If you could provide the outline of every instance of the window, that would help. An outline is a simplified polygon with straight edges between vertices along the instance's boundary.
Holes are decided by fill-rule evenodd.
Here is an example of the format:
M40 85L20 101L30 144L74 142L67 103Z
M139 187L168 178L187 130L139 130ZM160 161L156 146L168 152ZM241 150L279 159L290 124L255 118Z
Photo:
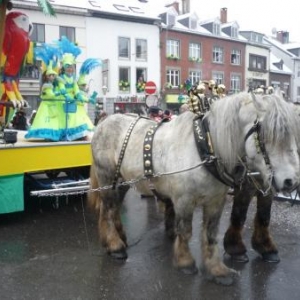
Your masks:
M216 63L223 63L223 48L216 46L213 49L213 62Z
M201 60L201 45L197 43L190 43L189 46L189 60L191 61L195 61L200 62Z
M136 89L137 93L142 92L144 92L145 86L147 79L147 75L146 77L147 71L145 68L137 68L136 71Z
M202 76L201 77L201 72L199 71L190 71L189 74L189 78L191 82L192 85L196 84L200 81Z
M59 29L59 35L61 39L63 35L64 36L68 38L68 40L74 43L75 43L75 28L73 27L60 26Z
M130 91L130 79L129 81L130 75L130 68L120 67L119 70L119 91L123 91L128 92Z
M102 61L102 86L105 86L109 89L106 91L109 91L110 84L109 81L110 63L109 59L105 59L103 60Z
M218 22L214 22L213 25L213 34L216 35L220 35L220 23Z
M42 24L33 23L33 29L32 33L30 37L31 41L34 42L45 43L45 26L46 25Z
M41 66L42 65L41 61L37 60L33 63L26 63L23 68L21 73L21 77L23 78L32 79L38 79L40 78L40 74Z
M241 52L242 51L238 50L233 49L231 52L231 64L236 65L240 65L241 63Z
M230 88L231 92L237 93L241 91L241 76L237 74L232 74L230 80Z
M252 42L261 43L263 42L263 36L264 35L253 32L251 32L251 37L250 39Z
M176 19L175 15L171 14L167 14L167 25L170 26L174 26L175 24L175 17Z
M299 79L300 75L300 65L298 63L297 72L297 76Z
M179 41L175 40L167 40L167 50L166 48L167 53L166 54L168 58L173 58L178 59L180 57L179 46Z
M192 29L196 29L197 27L197 19L193 18L191 18L190 21L190 28Z
M231 37L233 38L237 38L238 36L238 28L234 26L232 26L231 29Z
M217 84L224 84L224 76L223 72L214 72L213 71L212 78L215 82Z
M299 102L300 102L300 86L297 86L297 94L296 101Z
M141 39L137 39L136 42L136 59L141 60L147 60L147 40Z
M173 87L179 87L180 85L180 71L178 70L173 69L169 69L168 71L167 69L167 76L166 80L169 85Z
M129 38L119 37L119 41L118 45L119 49L119 58L125 58L129 59L130 49L130 40Z
M249 69L251 70L262 71L266 71L266 57L261 56L253 55L250 54L249 65Z

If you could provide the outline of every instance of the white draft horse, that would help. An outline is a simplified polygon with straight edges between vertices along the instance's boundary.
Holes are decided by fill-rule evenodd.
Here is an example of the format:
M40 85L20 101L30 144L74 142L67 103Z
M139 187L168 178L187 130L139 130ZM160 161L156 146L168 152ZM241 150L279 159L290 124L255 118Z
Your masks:
M250 178L245 178L240 186L235 186L233 194L233 202L230 220L230 224L224 236L223 244L225 252L233 260L238 262L245 263L249 261L249 258L247 254L247 248L243 240L243 232L249 206L250 203L253 197L257 197L256 206L257 210L255 216L253 226L253 231L251 239L251 243L252 247L257 253L261 255L263 261L271 263L277 263L281 261L278 253L278 249L270 232L271 207L276 190L272 189L268 193L264 194L257 189ZM299 106L293 103L289 103L292 107L293 112L296 114L297 127L300 128L300 111ZM300 138L299 129L296 137L298 146L298 153L300 149ZM283 97L281 92L279 89L274 92L279 97Z
M94 191L89 193L89 204L99 211L99 233L103 245L111 256L120 259L126 259L126 236L120 218L120 209L125 193L133 182L140 193L146 195L154 188L159 195L170 200L174 208L175 217L174 226L175 233L174 250L174 266L186 273L196 273L197 269L188 244L192 234L192 220L195 207L202 204L203 218L201 239L202 257L202 270L208 278L222 284L231 284L234 270L230 269L221 261L217 244L217 233L228 187L207 171L198 153L193 130L194 113L186 112L173 120L160 125L154 136L152 145L153 177L144 181L144 138L155 122L145 118L141 118L137 120L137 116L117 114L109 116L98 124L91 142L93 159L90 181L91 187ZM259 171L262 179L262 188L268 190L272 182L278 191L289 191L299 183L299 161L295 138L297 127L289 105L273 94L264 99L260 96L253 97L248 93L239 93L215 102L205 117L209 123L210 136L216 158L224 165L230 174L243 156L247 158L249 169ZM255 125L260 122L260 135L266 153L262 153L257 144ZM267 152L269 165L265 156ZM127 129L131 127L131 135ZM128 185L120 185L120 181Z

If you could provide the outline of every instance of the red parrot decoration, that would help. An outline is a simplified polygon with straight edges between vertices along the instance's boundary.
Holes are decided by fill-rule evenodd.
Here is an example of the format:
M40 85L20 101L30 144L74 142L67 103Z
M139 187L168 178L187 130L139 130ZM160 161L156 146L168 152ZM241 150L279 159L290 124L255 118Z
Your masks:
M19 90L19 83L20 71L27 53L29 49L30 43L29 37L32 31L32 26L27 15L21 12L13 11L6 15L4 39L3 44L3 49L1 55L2 80L1 85L1 101L11 101L14 107L24 106L26 102L23 98ZM0 118L5 113L5 109L2 108L3 112L0 108Z

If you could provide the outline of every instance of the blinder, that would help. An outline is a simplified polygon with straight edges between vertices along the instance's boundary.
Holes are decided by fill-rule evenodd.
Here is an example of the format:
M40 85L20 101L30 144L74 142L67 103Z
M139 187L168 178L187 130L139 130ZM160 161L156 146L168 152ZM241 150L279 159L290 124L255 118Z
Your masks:
M250 129L246 135L244 141L246 142L249 137L253 134L254 135L254 139L257 152L257 154L261 153L267 166L270 166L270 160L266 150L265 145L263 141L261 130L261 123L260 123L257 118L254 122L253 126Z

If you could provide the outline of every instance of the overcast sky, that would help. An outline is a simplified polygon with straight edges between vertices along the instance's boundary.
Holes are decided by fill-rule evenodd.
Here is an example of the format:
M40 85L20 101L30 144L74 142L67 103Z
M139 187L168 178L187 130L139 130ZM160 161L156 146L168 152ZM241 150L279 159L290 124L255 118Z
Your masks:
M228 8L227 15L228 22L235 21L239 24L241 30L254 30L268 35L272 35L272 29L274 28L278 31L288 31L290 34L290 42L300 42L300 0L294 0L277 1L271 0L253 0L249 1L239 0L212 0L206 1L194 0L190 0L191 12L195 11L200 19L208 19L216 17L220 15L220 9L224 7ZM173 1L165 1L167 4ZM176 0L180 3L181 3L181 0Z

